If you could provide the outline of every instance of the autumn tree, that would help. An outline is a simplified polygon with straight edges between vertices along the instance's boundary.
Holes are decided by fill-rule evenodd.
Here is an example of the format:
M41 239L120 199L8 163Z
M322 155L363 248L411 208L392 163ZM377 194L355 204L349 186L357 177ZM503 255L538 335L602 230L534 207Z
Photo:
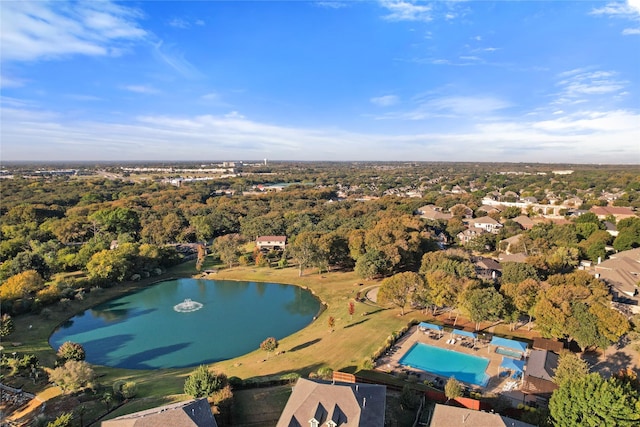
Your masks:
M383 304L389 303L398 307L401 311L401 315L404 315L404 310L408 302L411 301L411 296L415 289L424 285L424 280L419 274L412 272L405 272L396 274L384 280L382 283L377 296L379 302Z
M329 316L327 320L327 322L329 329L330 332L333 332L335 327L335 319L333 316Z
M532 317L534 313L534 309L540 289L540 285L535 279L526 279L519 283L503 283L500 290L512 303L519 313L526 314L529 316L529 326L531 323Z
M246 241L238 234L230 234L222 236L215 239L213 245L213 249L222 262L226 263L230 268L236 263L241 252L240 250L241 246Z
M44 285L44 281L41 275L34 270L29 270L17 274L8 278L5 282L0 285L0 300L13 300L19 298L27 298L31 293L41 289Z
M350 319L352 319L355 312L355 305L353 301L350 301L348 305L348 314L349 312Z

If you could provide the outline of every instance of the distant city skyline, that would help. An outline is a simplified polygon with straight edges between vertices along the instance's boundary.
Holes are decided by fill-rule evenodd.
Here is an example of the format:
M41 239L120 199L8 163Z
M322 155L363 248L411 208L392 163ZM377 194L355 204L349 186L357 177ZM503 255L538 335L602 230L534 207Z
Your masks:
M322 161L430 161L640 164L640 0L528 2L378 0L374 1L264 1L130 2L0 1L0 138L0 161L213 161L217 160Z

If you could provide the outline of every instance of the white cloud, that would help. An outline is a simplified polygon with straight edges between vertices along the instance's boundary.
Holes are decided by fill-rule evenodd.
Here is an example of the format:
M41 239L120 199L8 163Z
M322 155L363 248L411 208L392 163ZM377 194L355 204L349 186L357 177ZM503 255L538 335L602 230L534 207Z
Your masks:
M122 88L131 92L143 94L156 94L160 92L159 90L150 86L144 85L127 85Z
M214 92L210 92L201 96L202 99L208 101L218 101L220 100L220 96L218 93Z
M347 3L340 1L316 1L314 4L317 6L330 9L340 9L346 7L347 7Z
M384 95L386 96L374 97L369 100L373 104L377 106L383 107L387 107L392 106L398 103L399 102L399 98L395 95Z
M0 74L0 88L15 88L24 86L25 82L24 80L10 77L4 74Z
M586 102L588 98L600 95L606 95L623 90L628 82L617 79L617 73L612 71L592 71L586 68L578 68L558 74L560 79L557 85L562 89L554 103L557 104L573 104Z
M432 20L432 9L431 5L426 5L414 4L413 2L400 0L382 0L380 4L391 13L384 16L384 19L391 21L415 21L428 22Z
M510 120L478 121L464 132L461 127L443 132L425 132L390 134L345 131L340 129L304 128L275 125L252 120L233 112L227 115L171 116L142 116L127 123L64 121L64 116L17 106L3 111L3 126L0 132L3 142L3 158L7 160L93 160L97 159L114 160L163 160L168 158L179 160L238 158L243 159L263 158L266 154L272 159L293 160L346 160L487 161L599 163L639 163L640 159L637 147L640 113L625 110L605 111L588 111L536 121ZM176 151L176 141L180 141L180 149Z
M54 1L30 2L4 2L0 3L1 13L1 21L0 40L2 44L2 61L28 61L57 58L77 54L94 56L119 55L129 42L144 39L148 34L136 23L141 14L135 9L105 1L80 2L72 4Z
M202 73L192 64L188 60L184 58L184 53L177 51L173 45L166 45L161 41L154 45L153 53L155 57L183 76L187 78L193 79L201 77Z
M602 7L594 9L589 13L593 15L602 15L617 18L627 19L633 21L640 21L640 0L628 0L628 3L620 2L611 2ZM640 27L628 28L622 31L622 35L640 35Z
M191 25L189 22L183 19L179 18L173 18L173 19L169 21L168 25L175 28L186 29L188 29Z

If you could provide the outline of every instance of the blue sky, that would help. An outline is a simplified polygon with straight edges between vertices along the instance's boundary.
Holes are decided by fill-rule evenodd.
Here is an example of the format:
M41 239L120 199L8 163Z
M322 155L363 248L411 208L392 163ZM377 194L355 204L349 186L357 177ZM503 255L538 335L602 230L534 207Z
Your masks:
M640 0L615 2L565 1L271 1L119 2L101 1L0 1L1 8L1 160L14 160L359 160L596 163L640 163Z

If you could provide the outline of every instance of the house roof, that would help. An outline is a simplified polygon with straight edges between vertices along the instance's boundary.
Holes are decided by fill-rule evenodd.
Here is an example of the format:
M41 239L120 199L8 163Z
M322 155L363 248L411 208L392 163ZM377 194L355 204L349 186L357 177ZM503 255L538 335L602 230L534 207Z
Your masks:
M555 340L538 337L533 339L533 348L537 350L545 350L552 351L556 353L560 353L560 351L564 349L564 343Z
M527 255L523 253L516 253L514 254L500 254L499 257L499 261L500 263L511 262L518 262L522 263L526 261Z
M599 216L605 216L609 215L618 216L636 216L633 210L629 208L625 207L607 206L593 206L589 211Z
M118 417L111 420L102 421L101 427L152 427L161 426L184 427L218 427L207 399L203 399L180 402L130 414Z
M284 243L286 240L286 236L260 236L255 240L258 242L280 242Z
M545 380L540 378L528 376L525 376L522 387L520 389L523 393L527 394L531 394L543 397L549 398L551 395L558 387L556 384L551 381Z
M640 248L624 251L611 256L611 258L596 265L594 271L613 288L629 297L635 296L638 292L638 287L637 285L640 281Z
M469 220L470 223L479 224L491 224L496 225L500 224L499 222L489 216L485 216L481 217Z
M531 350L528 361L526 366L525 373L528 376L534 377L550 381L552 381L553 378L558 365L559 356L555 353L545 350Z
M300 378L296 384L282 413L276 427L307 426L313 417L322 425L333 418L338 427L384 427L385 416L386 387L381 385L351 383L339 383L333 384L325 381L311 380Z
M503 270L501 264L494 260L490 258L482 258L478 260L475 264L479 267L486 270L493 270L499 271Z
M534 427L533 425L495 413L479 411L440 404L436 404L433 413L430 425L432 427L526 427Z
M535 224L535 222L530 218L529 217L524 215L521 215L513 219L513 221L519 224L524 228L527 229L532 228Z

